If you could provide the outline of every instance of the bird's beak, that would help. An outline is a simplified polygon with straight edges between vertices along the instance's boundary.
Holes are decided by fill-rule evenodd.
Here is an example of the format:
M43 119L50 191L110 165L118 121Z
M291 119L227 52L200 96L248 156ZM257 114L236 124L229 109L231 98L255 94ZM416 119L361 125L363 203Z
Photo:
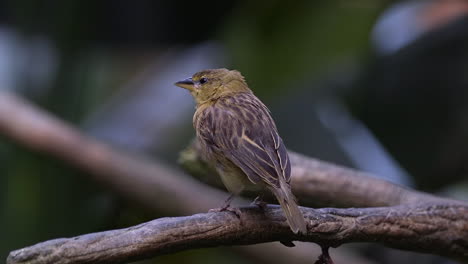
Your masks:
M181 81L176 82L175 85L188 90L191 91L193 91L194 87L194 83L191 77L186 79Z

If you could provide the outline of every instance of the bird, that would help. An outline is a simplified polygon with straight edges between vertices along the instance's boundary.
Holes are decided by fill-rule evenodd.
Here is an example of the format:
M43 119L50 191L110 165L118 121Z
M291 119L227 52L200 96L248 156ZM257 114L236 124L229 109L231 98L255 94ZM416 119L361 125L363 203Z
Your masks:
M193 123L202 158L214 166L227 190L231 193L222 209L229 208L232 198L245 192L263 193L268 190L273 193L280 205L290 228L295 234L307 232L307 226L303 215L291 190L291 164L287 151L268 108L254 95L239 71L222 68L202 70L196 73L190 78L176 82L175 85L188 90L194 98L196 104Z

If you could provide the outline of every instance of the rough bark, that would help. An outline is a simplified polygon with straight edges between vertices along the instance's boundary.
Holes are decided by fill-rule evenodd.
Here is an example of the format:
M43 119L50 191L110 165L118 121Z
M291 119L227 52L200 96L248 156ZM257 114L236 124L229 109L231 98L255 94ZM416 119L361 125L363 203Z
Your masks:
M230 212L196 214L191 216L159 219L128 228L84 235L78 237L52 240L12 252L7 260L7 264L32 263L61 263L65 264L92 263L120 263L194 248L252 244L283 240L289 241L296 240L314 242L322 245L335 247L348 242L374 242L397 248L443 255L468 262L468 207L464 205L446 205L422 204L417 206L400 206L379 208L323 209L301 208L308 221L308 234L302 235L293 234L285 222L284 214L278 206L270 206L264 211L256 207L242 208L240 218Z
M316 201L330 205L359 207L388 206L394 207L359 209L304 209L310 221L308 236L295 236L287 229L278 209L273 208L262 214L253 209L243 209L242 222L234 223L230 214L204 214L180 218L167 218L127 229L84 235L79 238L53 240L12 252L8 263L49 263L43 261L61 256L66 263L97 263L97 259L114 262L147 257L192 248L225 245L250 244L288 239L324 243L337 246L342 243L363 241L376 242L389 246L437 254L465 260L467 252L467 204L411 190L374 178L365 173L324 162L290 152L293 168L292 180L293 190L304 205ZM82 134L71 126L35 107L17 96L0 91L0 133L27 147L65 161L89 173L94 179L125 197L137 202L154 211L174 215L191 214L206 211L221 204L227 194L201 183L156 160L149 160L139 155L116 150ZM192 148L191 157L182 157L182 161L192 172L197 171L206 174L211 170L198 157L196 150ZM215 225L226 225L232 228L223 233L224 240L220 242L219 229L202 232L207 226L194 224L193 219L203 219ZM202 228L199 235L210 235L197 242L197 231L192 235L184 231L192 222L192 228ZM180 233L170 233L180 240L176 243L165 236L164 227ZM302 250L300 257L288 255L292 261L319 253ZM249 247L243 247L242 251L252 255L258 252ZM163 242L154 245L151 239ZM138 229L142 232L124 232ZM167 221L174 221L174 225L169 225ZM166 223L160 227L154 223ZM147 228L155 227L154 233ZM350 257L346 263L354 262Z

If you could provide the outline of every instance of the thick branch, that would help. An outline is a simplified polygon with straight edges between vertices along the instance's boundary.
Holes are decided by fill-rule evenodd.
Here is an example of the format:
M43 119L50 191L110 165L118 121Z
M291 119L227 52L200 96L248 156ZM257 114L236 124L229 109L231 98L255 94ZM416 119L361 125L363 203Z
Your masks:
M192 214L216 207L225 197L224 193L204 185L159 162L136 155L124 154L85 136L72 127L40 110L18 97L4 92L0 92L0 133L5 135L30 148L52 155L86 171L98 181L112 188L120 194L143 205L152 210L169 214ZM452 221L457 227L441 229L439 236L448 236L447 241L452 241L456 245L465 245L467 241L452 239L453 230L459 230L466 216L465 206L456 202L409 190L375 179L369 178L363 173L333 165L291 153L293 163L293 190L304 202L325 197L322 202L345 206L370 206L391 205L403 203L429 201L447 206ZM95 240L83 247L69 248L67 252L75 252L78 259L86 257L95 243L99 244L101 240ZM406 241L385 233L376 233L382 237L379 241L386 244L396 246L402 245ZM433 252L445 255L462 256L441 242L439 248ZM152 255L152 245L146 245L150 251L137 251L142 248L136 247L129 259L144 257L136 255L140 252ZM141 241L136 238L128 241L115 240L114 246L118 248L127 243L131 243ZM409 233L413 232L420 233L418 225L405 226ZM393 208L383 209L378 210L387 210L380 215L393 216ZM31 254L31 263L41 263L41 255L34 255L38 259L33 259ZM28 248L12 254L10 259L23 254L18 252L29 252ZM431 246L423 244L415 250L430 250ZM193 163L205 170L204 164L195 158ZM111 245L116 237L106 237L107 245ZM310 250L302 250L302 256L310 256ZM111 257L115 249L108 248L107 254ZM394 230L392 225L386 225L386 232ZM33 247L37 249L39 245L48 245L56 242L46 242ZM406 248L416 246L410 240ZM245 247L244 252L252 252L251 247ZM333 217L329 217L330 225L335 221ZM186 246L180 248L192 247L189 240ZM202 240L196 246L200 247L204 245ZM176 235L185 238L184 233ZM460 221L455 221L457 213ZM280 236L284 233L271 233ZM268 236L269 230L262 235ZM421 217L425 214L419 211ZM145 240L145 235L139 239ZM254 239L251 243L259 242ZM363 241L370 241L363 237ZM290 255L290 259L297 257ZM337 235L343 234L340 230ZM337 239L338 243L344 241ZM393 239L397 244L392 244ZM226 240L225 244L231 243Z
M205 212L212 208L218 207L227 196L227 194L199 182L188 176L153 159L149 160L139 155L127 154L107 146L84 135L71 126L38 108L19 97L4 91L0 91L0 133L11 138L20 144L40 152L48 154L90 173L88 175L120 195L132 200L157 213L164 213L170 215L188 215L201 212ZM302 263L304 259L310 259L315 257L320 253L313 248L300 246L286 250L270 244L263 244L250 247L235 248L239 252L269 262L276 259L288 259L289 264ZM349 253L344 259L348 263L365 263L365 260ZM258 252L269 252L267 256Z
M392 247L417 251L434 253L466 261L468 260L468 207L461 205L433 205L399 206L387 208L319 209L302 208L308 223L308 235L296 235L291 232L279 206L269 206L264 212L256 207L243 208L240 218L230 212L198 214L186 217L162 218L129 228L90 234L72 238L57 239L37 244L11 253L7 261L8 264L29 263L117 263L166 254L188 249L229 245L239 245L268 242L280 240L295 240L315 242L322 245L333 246L351 242L377 242Z

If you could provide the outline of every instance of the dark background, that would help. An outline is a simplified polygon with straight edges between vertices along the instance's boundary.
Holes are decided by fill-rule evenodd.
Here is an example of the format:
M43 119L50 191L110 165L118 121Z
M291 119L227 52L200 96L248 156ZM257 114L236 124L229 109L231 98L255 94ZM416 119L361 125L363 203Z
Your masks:
M172 85L177 81L205 68L225 67L241 71L254 91L270 108L288 148L315 157L375 173L388 180L422 190L463 199L467 197L468 129L468 4L463 0L401 1L397 2L364 0L298 1L112 1L0 1L0 88L22 94L55 115L79 127L89 135L125 150L143 152L176 165L177 154L193 137L191 118L194 106L189 93ZM85 173L43 154L31 152L0 135L0 259L5 259L9 251L49 239L129 226L158 217L119 197L87 177ZM252 261L223 248L190 251L146 261L156 263L247 263ZM365 246L359 248L360 253L382 263L448 263L447 260L393 250Z

